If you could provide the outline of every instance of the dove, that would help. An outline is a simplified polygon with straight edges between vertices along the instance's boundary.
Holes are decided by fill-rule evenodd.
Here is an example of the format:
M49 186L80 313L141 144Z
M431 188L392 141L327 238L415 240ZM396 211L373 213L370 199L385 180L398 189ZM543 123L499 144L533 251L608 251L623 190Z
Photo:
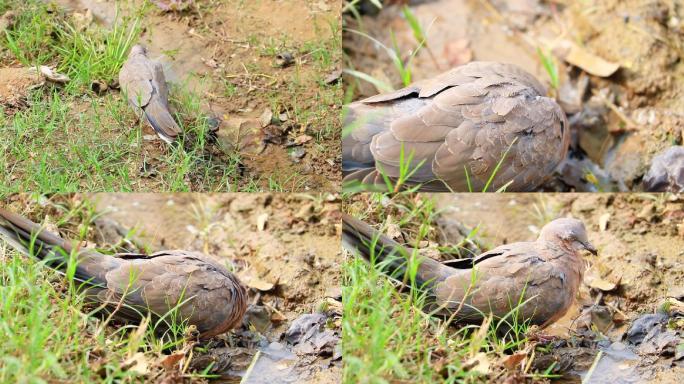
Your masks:
M347 105L342 151L344 184L355 182L371 185L386 185L381 174L387 176L396 183L403 174L405 188L420 184L423 191L482 191L487 186L497 190L505 186L507 191L530 191L536 189L550 177L556 167L566 156L570 138L568 121L560 106L552 99L545 96L545 89L533 76L514 65L494 62L472 62L429 79L417 82L403 89L370 97ZM402 165L409 168L401 172Z
M207 339L226 332L240 325L247 306L247 291L236 276L204 254L181 250L160 251L147 256L142 254L126 253L109 256L90 249L80 249L22 216L0 208L0 237L19 252L45 260L45 264L64 273L71 254L76 262L74 279L85 292L87 300L100 306L119 320L126 323L139 322L149 313L158 325L155 331L162 333L170 327L164 322L173 320L196 326L200 339ZM165 316L173 310L177 311L173 315Z
M562 317L570 307L578 291L585 267L581 252L585 250L597 255L597 250L589 243L583 221L571 218L561 218L552 221L543 227L536 241L514 243L500 246L471 259L460 259L442 263L432 259L416 255L419 263L415 280L415 288L427 292L428 300L427 312L440 316L453 317L457 322L470 323L479 323L490 314L497 318L504 318L522 302L518 310L518 320L545 327ZM343 224L342 243L345 248L376 264L383 263L386 273L406 282L407 266L406 259L414 251L385 236L364 222L345 214L342 218Z
M182 131L171 115L168 103L169 93L162 66L159 62L153 61L148 58L146 48L141 45L136 45L131 48L127 61L123 65L119 75L119 84L127 97L129 103L139 114L141 109L146 119L160 138L168 143L172 143Z
M684 192L684 147L680 146L672 146L654 157L650 168L643 179L643 186L646 191L651 192L670 192L679 193Z

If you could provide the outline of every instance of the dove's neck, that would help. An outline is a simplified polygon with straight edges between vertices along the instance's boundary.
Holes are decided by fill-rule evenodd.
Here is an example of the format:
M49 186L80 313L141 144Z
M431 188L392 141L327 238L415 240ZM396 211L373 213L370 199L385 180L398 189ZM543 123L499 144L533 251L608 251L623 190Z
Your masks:
M568 243L558 239L549 240L541 238L537 241L542 243L544 247L548 250L547 254L550 256L548 261L552 262L566 270L576 275L581 282L583 276L585 265L584 261L580 254L575 250Z

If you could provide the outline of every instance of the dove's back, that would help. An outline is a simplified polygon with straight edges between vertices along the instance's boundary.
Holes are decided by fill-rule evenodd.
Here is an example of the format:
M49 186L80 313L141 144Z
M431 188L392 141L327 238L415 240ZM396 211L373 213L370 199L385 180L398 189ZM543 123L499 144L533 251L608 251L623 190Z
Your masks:
M142 109L146 119L161 138L167 142L173 142L182 131L171 115L168 104L168 88L161 64L151 60L142 54L133 54L124 64L119 75L120 86L127 96L129 103L137 110Z
M482 190L494 173L492 188L498 188L508 184L507 191L533 190L545 181L565 156L569 143L569 131L566 117L556 102L544 96L544 88L534 77L514 65L488 62L474 62L392 93L378 95L349 105L343 142L343 169L345 181L356 180L371 184L380 180L380 170L395 180L400 177L401 158L412 158L410 169L415 171L405 184L428 183L424 190L458 191Z

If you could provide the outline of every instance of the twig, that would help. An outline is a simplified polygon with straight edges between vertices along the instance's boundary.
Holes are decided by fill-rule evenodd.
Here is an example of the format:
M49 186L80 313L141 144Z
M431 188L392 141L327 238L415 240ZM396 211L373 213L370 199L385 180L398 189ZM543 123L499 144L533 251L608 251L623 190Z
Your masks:
M599 361L602 356L603 352L601 349L596 356L592 364L592 365L586 375L582 381L582 384L589 383L592 375Z
M249 378L257 362L260 355L261 351L257 350L256 354L254 356L250 365L246 371L240 383L242 384L247 383L249 382Z
M638 129L638 124L636 123L622 112L617 106L596 90L594 88L591 93L599 98L600 98L603 103L616 114L617 117L621 120L631 129Z

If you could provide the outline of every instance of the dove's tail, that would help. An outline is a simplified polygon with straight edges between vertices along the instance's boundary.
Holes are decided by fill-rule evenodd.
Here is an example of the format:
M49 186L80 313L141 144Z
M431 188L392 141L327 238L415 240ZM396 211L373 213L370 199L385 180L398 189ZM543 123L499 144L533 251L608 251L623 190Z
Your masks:
M147 106L145 106L144 111L146 118L155 131L165 142L170 143L176 140L176 139L181 132L181 129L173 118L166 105L157 97L152 97Z
M383 271L392 277L404 282L411 281L407 277L409 272L408 259L411 255L412 251L374 229L367 224L347 214L342 215L342 243L345 248L361 256L366 260L382 267ZM430 258L416 256L420 263L417 269L415 280L415 288L432 288L436 282L444 280L448 275L449 268Z
M70 242L46 230L41 226L22 216L0 207L0 238L17 251L27 256L44 260L48 266L62 272L66 272L73 248ZM115 258L105 256L93 251L85 251L80 254L74 273L74 279L92 286L106 285L98 276L102 269L101 265L116 263Z

